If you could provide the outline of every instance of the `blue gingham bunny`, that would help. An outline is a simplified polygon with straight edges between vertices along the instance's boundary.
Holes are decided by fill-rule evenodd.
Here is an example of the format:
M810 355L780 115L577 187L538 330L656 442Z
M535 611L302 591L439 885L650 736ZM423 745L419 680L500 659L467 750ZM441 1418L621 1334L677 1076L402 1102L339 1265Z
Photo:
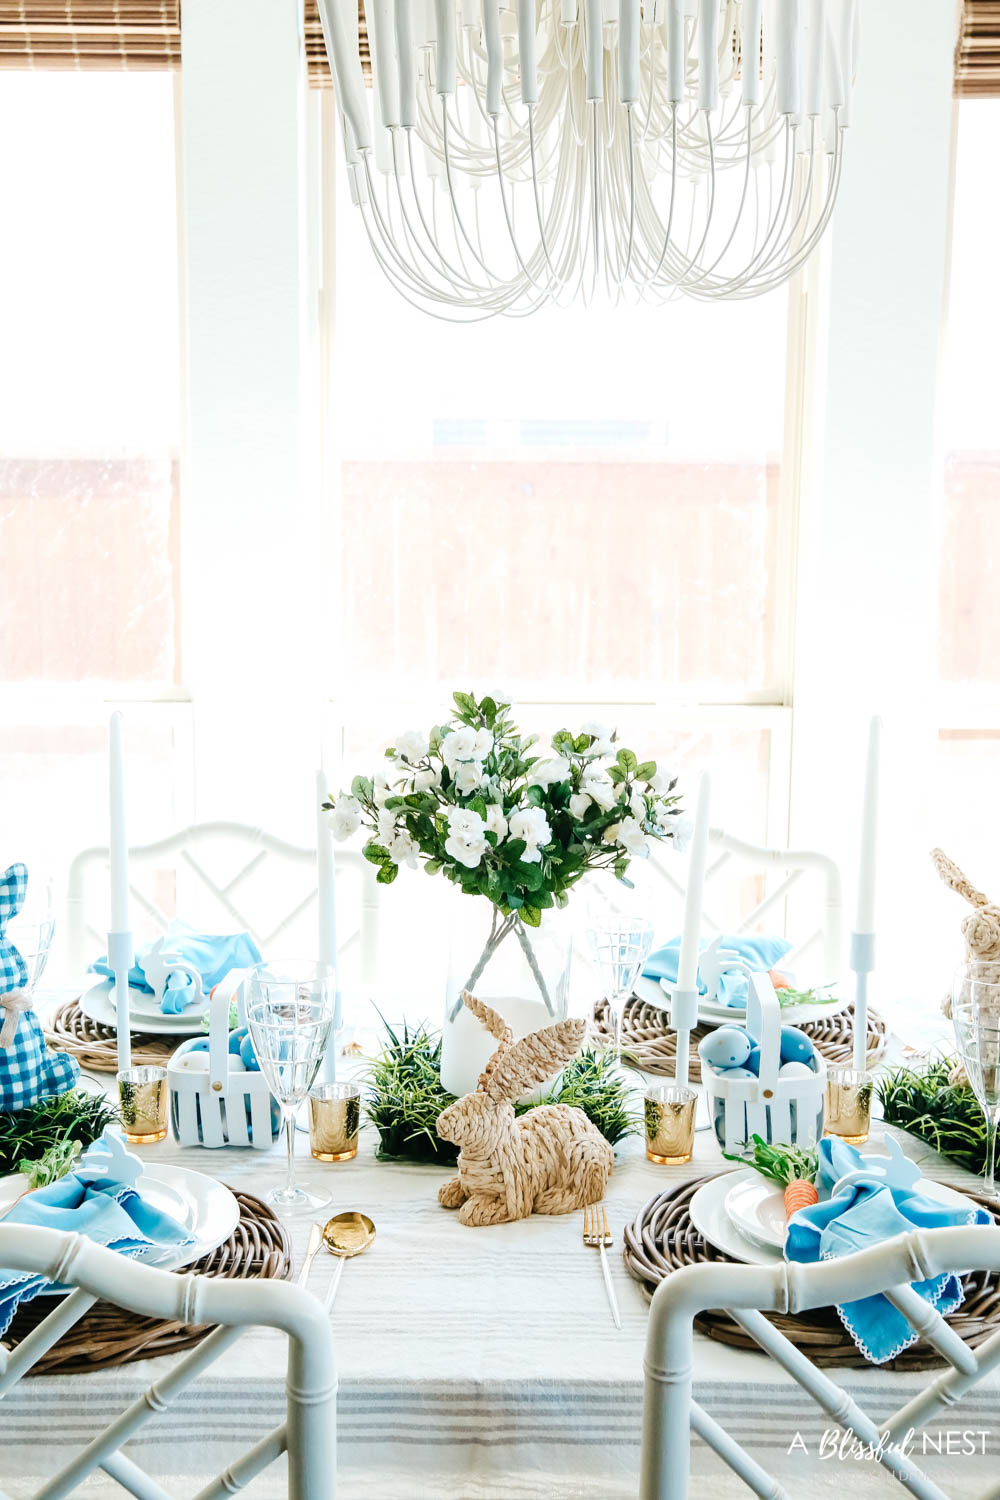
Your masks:
M27 890L28 873L24 864L18 863L9 867L0 878L0 1008L2 1012L0 1031L0 1110L15 1112L43 1099L64 1093L74 1085L79 1073L78 1063L67 1054L47 1052L41 1025L33 1011L27 986L29 977L27 966L17 947L5 937L7 924L22 908Z

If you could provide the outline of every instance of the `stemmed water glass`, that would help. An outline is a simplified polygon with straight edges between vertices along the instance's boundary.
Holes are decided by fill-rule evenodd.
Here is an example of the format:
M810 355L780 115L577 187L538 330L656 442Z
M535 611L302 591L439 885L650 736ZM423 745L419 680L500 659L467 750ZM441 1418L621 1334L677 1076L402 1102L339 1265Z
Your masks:
M983 1111L986 1125L987 1149L984 1190L988 1196L996 1196L995 1170L997 1130L1000 1119L1000 982L977 979L972 966L959 972L953 993L952 1016L959 1053L971 1086Z
M296 1184L294 1154L296 1112L314 1082L329 1041L335 1013L336 977L333 968L312 961L260 964L250 972L247 984L247 1021L254 1050L271 1091L280 1104L287 1143L288 1159L286 1183L268 1194L268 1202L286 1213L313 1211L331 1202L331 1193L307 1191Z
M610 912L591 915L586 928L587 947L606 1000L613 1028L615 1053L619 1060L621 1056L621 1039L624 1007L631 994L650 952L654 934L653 924L646 916Z
M29 874L26 897L23 907L8 923L5 934L8 941L17 948L28 970L25 988L29 994L33 993L41 978L49 958L55 929L52 881L36 879Z

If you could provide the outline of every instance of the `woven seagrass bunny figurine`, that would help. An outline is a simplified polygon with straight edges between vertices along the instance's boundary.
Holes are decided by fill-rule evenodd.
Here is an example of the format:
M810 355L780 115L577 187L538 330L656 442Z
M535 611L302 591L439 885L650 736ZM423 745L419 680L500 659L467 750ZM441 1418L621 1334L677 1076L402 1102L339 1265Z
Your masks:
M965 942L967 963L976 965L975 973L980 980L1000 983L1000 907L974 887L958 866L939 849L933 849L930 855L940 877L946 885L964 898L974 910L962 920L961 928ZM945 998L942 1008L945 1014L951 1017L951 994ZM962 998L968 998L963 989Z
M512 1222L536 1213L562 1214L601 1200L614 1165L612 1148L581 1109L566 1105L539 1106L517 1119L512 1102L553 1075L576 1054L584 1038L586 1021L569 1019L513 1042L513 1033L502 1017L470 994L463 991L463 1002L499 1043L480 1078L478 1088L445 1109L437 1120L438 1136L459 1146L458 1175L439 1190L439 1201L445 1208L458 1208L461 1223L474 1226Z

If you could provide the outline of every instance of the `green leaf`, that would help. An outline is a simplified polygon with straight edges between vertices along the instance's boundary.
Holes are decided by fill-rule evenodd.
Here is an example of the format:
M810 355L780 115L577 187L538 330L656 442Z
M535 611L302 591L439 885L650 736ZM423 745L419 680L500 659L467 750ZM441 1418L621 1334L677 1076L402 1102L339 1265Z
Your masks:
M510 839L503 847L504 852L509 860L518 860L525 850L527 846L525 839Z
M636 755L631 750L625 749L620 749L617 755L617 763L627 775L634 775L638 769L638 761Z
M453 699L461 713L467 715L475 715L477 711L477 706L475 698L470 694L457 691L453 693Z
M493 729L497 715L497 705L495 701L492 697L486 696L480 702L479 709L485 718L486 722L488 728Z
M626 773L617 765L612 765L608 770L608 775L613 784L618 784L624 781Z
M511 892L507 897L507 905L512 910L522 910L524 903L524 899L519 893Z
M434 755L440 751L443 741L443 735L440 726L435 726L430 730L429 741L429 754Z
M468 803L468 810L476 812L479 816L485 820L487 813L487 805L482 796L477 795Z
M375 842L369 842L363 848L362 852L365 858L371 863L382 865L387 862L391 862L391 857L387 849L383 846Z
M436 858L432 858L425 861L424 867L425 872L430 875L435 875L442 869L442 861Z
M565 891L556 891L553 896L555 907L561 910L567 907L569 900L569 894Z
M544 790L539 786L533 785L527 788L526 799L530 806L538 807L542 806L545 798Z
M394 810L406 805L406 799L401 795L395 795L387 798L384 804L385 810Z
M648 782L656 775L657 765L655 761L646 761L638 764L635 775L637 779Z
M520 915L523 922L527 925L533 927L539 927L541 922L541 910L536 907L525 905L521 909Z
M351 785L351 791L354 796L361 801L370 800L372 796L373 789L372 782L362 776L358 775L353 778Z
M580 734L573 743L573 748L578 754L584 752L589 748L591 741L591 736L587 734Z
M377 883L387 885L394 882L399 872L399 867L394 863L390 862L382 865L376 876Z

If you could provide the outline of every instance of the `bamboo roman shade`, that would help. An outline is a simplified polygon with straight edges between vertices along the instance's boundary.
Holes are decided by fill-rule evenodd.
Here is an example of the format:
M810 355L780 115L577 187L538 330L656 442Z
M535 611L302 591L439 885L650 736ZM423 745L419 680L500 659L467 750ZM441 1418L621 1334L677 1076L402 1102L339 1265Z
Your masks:
M965 0L963 16L955 62L955 94L960 97L973 97L1000 96L1000 0Z
M181 0L0 0L0 67L48 69L160 69L180 66ZM1000 96L1000 0L964 0L963 17L955 59L955 93L961 97ZM304 0L305 41L310 84L327 87L330 82L316 0ZM360 49L365 73L370 72L363 0L359 0Z
M181 65L181 0L0 0L0 68L108 70L170 69ZM309 80L313 86L329 86L330 80L316 0L305 0L304 24ZM360 50L366 73L369 67L367 36L362 6L359 0Z

